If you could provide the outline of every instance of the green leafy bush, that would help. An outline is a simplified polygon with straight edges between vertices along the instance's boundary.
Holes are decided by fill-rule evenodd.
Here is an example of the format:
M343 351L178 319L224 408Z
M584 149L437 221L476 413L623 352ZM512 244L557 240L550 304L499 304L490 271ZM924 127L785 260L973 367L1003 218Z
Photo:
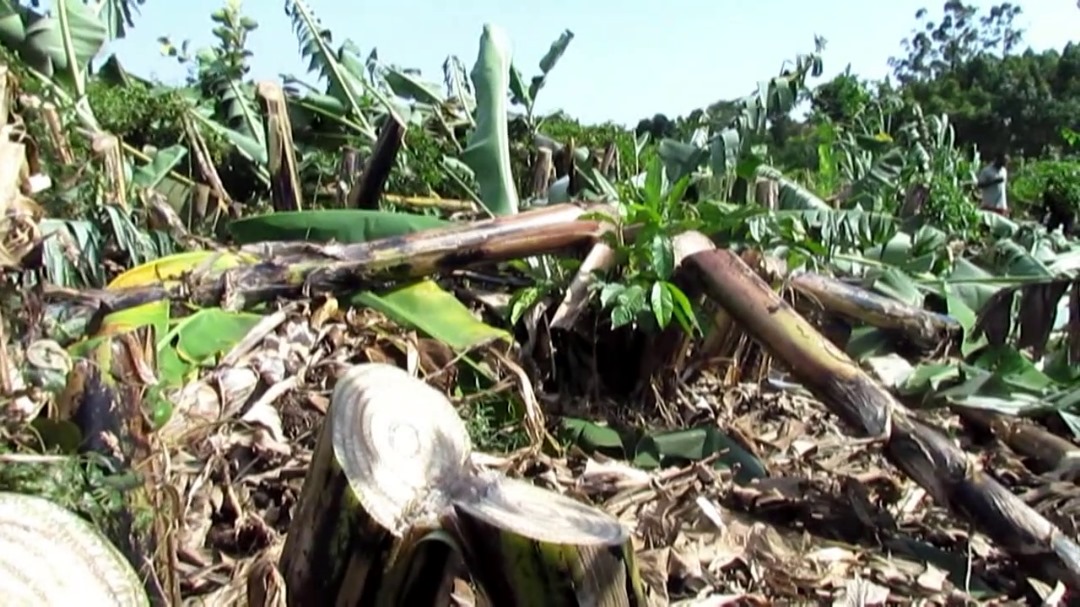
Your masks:
M633 166L635 143L634 133L630 130L612 122L595 125L583 124L561 112L557 112L545 117L539 128L541 133L562 143L566 143L573 139L575 146L599 150L603 150L610 143L615 142L625 172L630 172L634 170ZM645 166L643 157L641 167Z
M103 129L120 137L136 149L148 145L160 148L165 148L184 140L183 116L187 110L186 102L182 99L178 90L170 88L156 88L135 80L124 86L117 86L95 79L88 82L88 100ZM228 147L221 140L209 143L214 161L219 161Z
M428 196L434 194L442 198L457 199L468 199L468 193L441 168L444 156L456 157L457 153L451 141L441 134L435 134L425 128L411 128L406 131L405 144L409 150L407 162L399 162L389 178L386 191L396 194L408 196Z
M1016 167L1014 176L1010 180L1008 191L1009 204L1017 212L1031 212L1038 208L1044 190L1049 187L1060 188L1067 200L1071 201L1073 208L1080 208L1080 158L1068 158L1057 160L1029 160Z

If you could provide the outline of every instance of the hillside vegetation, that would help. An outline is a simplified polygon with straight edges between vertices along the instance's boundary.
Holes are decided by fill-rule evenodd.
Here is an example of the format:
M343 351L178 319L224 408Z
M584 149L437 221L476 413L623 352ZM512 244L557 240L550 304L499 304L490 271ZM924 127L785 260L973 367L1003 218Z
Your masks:
M867 81L848 71L826 80L827 40L808 36L807 48L746 94L674 118L659 112L628 129L535 110L575 34L564 31L542 57L510 56L509 33L493 23L478 31L475 57L446 56L442 75L421 74L328 29L316 16L317 0L284 1L309 73L260 83L250 79L247 38L260 26L233 0L212 14L215 45L200 49L162 37L162 51L189 69L186 84L170 87L132 73L101 48L138 24L138 0L54 0L47 12L34 2L4 0L0 27L0 218L0 595L139 605L481 605L1070 604L1080 587L1076 450L1080 425L1080 243L1073 233L1080 197L1080 46L1036 53L1025 46L1018 4L981 9L954 1L918 12L885 81ZM976 174L1000 153L1009 153L1008 216L980 210Z

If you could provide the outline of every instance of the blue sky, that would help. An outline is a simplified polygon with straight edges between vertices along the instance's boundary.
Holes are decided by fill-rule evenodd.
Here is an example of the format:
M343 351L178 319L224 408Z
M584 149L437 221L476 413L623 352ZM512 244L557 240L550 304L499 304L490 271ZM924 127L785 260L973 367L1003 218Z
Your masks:
M944 0L895 0L872 2L861 0L665 0L613 0L607 3L563 0L523 1L501 0L307 0L310 7L333 32L336 42L349 37L366 53L377 47L382 61L421 69L426 79L441 82L441 64L449 53L459 55L471 69L483 23L494 23L506 29L514 45L514 62L527 78L538 72L537 63L562 30L571 29L576 36L537 99L540 110L562 109L586 122L614 121L630 125L659 111L674 117L715 101L749 94L758 80L775 75L784 61L813 48L814 34L826 37L825 77L844 70L848 63L862 77L883 77L888 71L887 58L900 53L900 41L915 24L915 10L928 5L935 16ZM187 38L194 48L212 45L210 13L223 5L225 0L148 0L128 37L111 45L129 71L168 82L182 79L184 69L158 52L157 37L167 35L177 44ZM273 79L284 73L301 75L306 72L282 0L246 0L242 11L260 23L250 40L254 78ZM1038 50L1061 47L1080 38L1080 13L1075 0L1027 0L1019 24L1026 28L1026 43ZM982 7L992 2L974 1Z

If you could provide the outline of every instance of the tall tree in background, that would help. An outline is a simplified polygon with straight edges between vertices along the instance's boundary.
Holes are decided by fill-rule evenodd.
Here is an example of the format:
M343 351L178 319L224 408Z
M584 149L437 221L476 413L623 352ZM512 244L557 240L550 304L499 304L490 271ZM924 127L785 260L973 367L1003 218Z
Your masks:
M944 3L940 20L934 21L926 8L921 9L916 13L917 27L901 42L907 56L889 59L889 63L900 83L905 85L914 81L934 79L955 71L977 57L989 55L1001 58L1015 50L1022 42L1024 32L1013 23L1021 13L1021 7L1007 2L991 7L987 14L980 16L978 7L955 0L950 0Z
M920 103L926 112L949 114L960 142L977 146L984 157L1007 150L1019 155L1034 156L1068 149L1069 145L1062 137L1062 125L1075 130L1080 124L1080 48L1070 43L1062 51L1052 50L1037 53L1029 49L1019 54L1024 32L1014 22L1021 13L1020 7L1006 2L982 12L977 7L952 0L944 4L941 17L934 20L924 8L915 15L919 26L902 43L906 56L891 58L890 63L905 98Z
M815 114L822 116L835 123L848 123L869 104L872 98L870 89L852 72L849 64L844 72L840 73L832 79L816 87L811 98L811 108Z

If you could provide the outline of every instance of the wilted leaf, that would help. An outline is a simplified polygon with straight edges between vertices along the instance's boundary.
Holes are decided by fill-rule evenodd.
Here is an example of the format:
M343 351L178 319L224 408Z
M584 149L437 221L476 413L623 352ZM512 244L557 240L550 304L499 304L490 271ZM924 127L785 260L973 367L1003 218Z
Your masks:
M145 188L155 188L180 162L187 155L187 147L177 144L157 151L150 157L150 162L135 169L132 175L132 179L135 184Z
M109 283L107 289L119 289L148 286L162 283L169 284L169 280L197 270L210 271L222 271L246 263L251 263L258 260L254 256L236 253L213 251L191 251L160 258L130 269L120 274Z
M414 327L431 337L444 343L457 351L462 352L497 339L510 339L509 333L481 322L459 300L430 280L420 280L378 295L370 292L360 293L352 298L352 303L374 308L399 323Z
M170 309L171 305L169 301L159 300L113 312L105 316L98 331L93 337L114 336L144 326L153 326L159 335L163 334L169 322L171 313Z
M565 417L560 420L565 439L572 443L577 445L588 452L600 452L615 457L625 457L623 440L617 431L609 427L587 420Z

